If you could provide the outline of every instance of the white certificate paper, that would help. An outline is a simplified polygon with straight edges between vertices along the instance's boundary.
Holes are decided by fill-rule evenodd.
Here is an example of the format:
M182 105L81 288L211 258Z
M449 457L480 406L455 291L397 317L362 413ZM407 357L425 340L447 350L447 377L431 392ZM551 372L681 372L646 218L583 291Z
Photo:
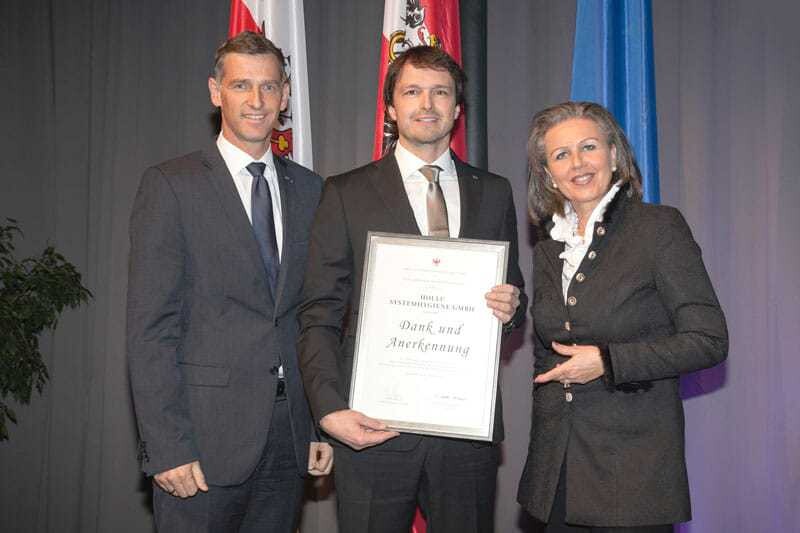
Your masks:
M504 283L507 267L508 242L433 238L370 232L368 236L350 395L350 407L385 422L389 427L398 431L488 441L492 439L502 326L486 304L485 295L493 286Z

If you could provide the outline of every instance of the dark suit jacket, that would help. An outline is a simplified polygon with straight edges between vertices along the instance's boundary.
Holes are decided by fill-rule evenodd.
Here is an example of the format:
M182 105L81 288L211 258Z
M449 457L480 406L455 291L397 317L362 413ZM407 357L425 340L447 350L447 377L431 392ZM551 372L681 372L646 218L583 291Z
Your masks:
M229 172L215 147L154 166L145 172L132 211L130 229L131 242L127 318L127 349L131 387L138 423L143 470L150 475L199 459L209 484L226 485L242 483L254 469L265 447L276 390L275 362L279 356L285 370L292 423L291 431L294 438L299 473L306 473L308 449L313 427L297 364L296 341L298 333L296 314L306 264L310 225L321 191L321 177L288 160L275 158L282 203L283 237L281 268L275 299L271 294L253 231Z
M390 154L382 159L342 175L327 179L312 230L309 267L304 287L300 316L301 330L299 348L304 381L314 417L317 421L331 412L347 408L352 366L365 249L368 230L420 235L394 155ZM453 156L458 176L461 208L460 238L510 241L507 281L523 290L524 283L518 264L516 216L510 184L506 179L466 165ZM381 445L388 449L401 449L415 445L420 440L417 435L404 434ZM499 389L494 428L494 441L503 439L502 408ZM514 322L520 324L527 301L523 292Z
M561 283L563 243L548 238L534 248L532 311L534 322L535 374L543 373L564 360L551 349L552 340L565 344L606 345L610 355L612 384L599 379L584 385L573 385L573 402L567 403L560 382L534 386L530 448L517 499L536 519L548 520L563 459L566 463L567 522L598 526L628 526L676 523L691 519L684 455L684 418L679 392L679 375L715 365L726 357L728 343L725 319L704 266L701 253L680 213L671 207L643 204L624 187L609 205L602 222L596 224L592 243L579 268L570 286L565 306Z

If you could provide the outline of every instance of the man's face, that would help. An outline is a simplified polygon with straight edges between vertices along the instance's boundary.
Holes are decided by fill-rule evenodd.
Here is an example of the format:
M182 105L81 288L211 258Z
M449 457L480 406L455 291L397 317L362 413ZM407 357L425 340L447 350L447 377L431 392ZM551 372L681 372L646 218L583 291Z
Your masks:
M415 67L409 63L403 66L398 77L392 97L392 103L388 108L389 116L396 122L400 141L403 146L427 161L419 152L437 157L447 149L454 123L460 112L460 106L456 104L455 85L451 75L446 71Z
M212 104L221 109L222 123L222 133L228 141L257 159L261 157L269 147L269 139L273 128L277 122L280 112L286 108L289 95L289 86L282 79L282 70L276 57L270 54L258 55L232 53L225 56L220 81L210 77L208 83Z

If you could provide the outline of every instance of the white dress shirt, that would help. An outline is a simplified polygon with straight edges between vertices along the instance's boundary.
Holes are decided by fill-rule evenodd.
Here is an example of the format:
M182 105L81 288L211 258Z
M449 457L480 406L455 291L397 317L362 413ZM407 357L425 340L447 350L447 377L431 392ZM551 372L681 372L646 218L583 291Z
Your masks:
M578 235L578 217L570 202L565 202L564 206L565 216L554 214L552 218L554 224L550 232L551 237L556 241L565 243L564 251L558 257L563 260L562 273L562 290L564 299L566 303L569 286L574 275L593 241L593 227L596 222L601 222L607 206L620 189L621 183L617 181L594 208L586 224L583 235Z
M224 161L231 175L247 216L252 225L251 200L253 177L246 167L253 162L262 162L266 164L264 175L270 191L272 203L274 224L279 257L281 257L283 235L281 201L277 174L274 163L272 152L269 148L261 158L257 160L231 143L220 133L217 139L217 146Z
M418 170L422 167L429 164L438 166L442 169L439 174L439 181L443 194L447 210L449 234L452 239L458 237L460 230L460 194L456 169L452 158L449 149L444 151L433 163L427 163L413 154L398 142L396 145L394 154L399 167L404 186L418 226L421 231L422 235L429 236L427 214L427 190L429 182Z
M253 177L246 167L253 162L262 162L266 164L264 175L270 190L273 212L273 219L275 227L275 235L280 259L282 251L282 214L280 196L273 156L270 145L260 159L255 160L248 154L231 143L220 133L217 139L217 146L224 161L232 177L247 216L252 226L252 201L251 196ZM278 379L284 379L284 369L282 363L278 369Z

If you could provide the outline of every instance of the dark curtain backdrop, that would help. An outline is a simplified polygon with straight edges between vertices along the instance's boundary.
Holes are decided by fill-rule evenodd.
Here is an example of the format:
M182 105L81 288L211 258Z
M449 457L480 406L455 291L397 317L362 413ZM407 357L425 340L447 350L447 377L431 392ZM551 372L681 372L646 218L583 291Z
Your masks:
M0 444L0 529L4 532L136 532L152 530L147 485L136 467L135 435L124 360L124 320L129 210L144 167L201 146L213 139L215 124L205 85L214 49L227 33L227 0L164 1L6 0L0 3L0 117L0 217L18 218L26 231L19 253L32 254L52 242L79 267L95 297L90 306L65 314L56 333L42 340L52 378L44 395L18 410L21 424L11 427L11 441ZM800 224L800 107L793 93L800 84L800 43L794 27L800 8L794 0L685 1L654 1L662 200L681 209L691 224L728 317L731 334L730 358L722 368L689 376L683 382L687 420L687 447L695 519L683 532L789 532L800 525L800 416L799 403L800 241L795 234ZM489 168L512 179L520 224L522 268L529 273L533 233L525 222L526 173L524 149L529 119L536 110L568 98L575 2L494 0L487 3L487 99ZM366 162L370 157L383 1L305 0L316 171L328 176ZM507 432L498 484L497 532L527 531L528 525L515 502L516 485L526 452L530 409L531 327L529 323L504 356L503 387ZM310 488L301 531L334 533L335 492L326 483Z

